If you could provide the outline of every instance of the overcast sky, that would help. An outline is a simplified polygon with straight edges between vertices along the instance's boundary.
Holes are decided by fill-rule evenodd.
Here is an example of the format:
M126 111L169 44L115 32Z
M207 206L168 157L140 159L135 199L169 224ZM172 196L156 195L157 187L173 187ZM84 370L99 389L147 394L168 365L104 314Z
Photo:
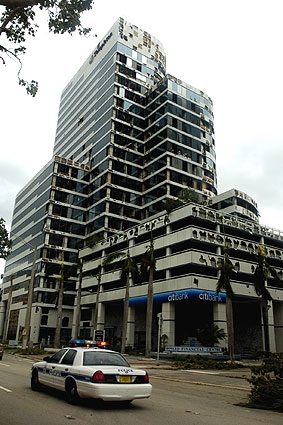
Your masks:
M39 83L39 92L35 98L26 95L25 90L17 85L17 63L7 61L6 67L0 66L0 95L1 143L0 180L1 186L0 213L9 227L12 217L12 211L16 193L51 159L61 92L78 69L119 16L157 37L164 46L167 58L167 72L208 94L213 99L217 163L218 193L234 188L244 191L257 202L261 216L260 223L282 230L281 215L283 199L281 162L283 158L282 128L283 78L282 44L283 36L282 14L283 10L283 0L229 0L175 0L170 2L155 0L95 0L93 10L85 14L85 24L93 28L93 37L49 35L45 18L40 18L40 29L36 37L28 39L26 55L22 59L23 64L22 77L26 79L36 79Z

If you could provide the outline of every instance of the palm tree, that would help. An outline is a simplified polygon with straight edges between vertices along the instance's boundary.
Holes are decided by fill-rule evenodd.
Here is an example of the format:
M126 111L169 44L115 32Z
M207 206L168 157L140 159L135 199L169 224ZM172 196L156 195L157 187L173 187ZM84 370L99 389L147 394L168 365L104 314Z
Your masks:
M135 261L130 255L129 248L127 250L126 256L123 263L121 272L120 276L121 280L125 282L125 296L123 316L122 336L121 349L121 354L125 353L126 338L127 332L128 319L129 303L129 298L130 276L135 281L137 281L139 274L138 268Z
M223 249L223 257L218 267L220 274L217 282L216 289L217 294L222 291L226 291L226 319L227 325L228 347L228 352L230 361L234 361L234 336L233 313L233 307L232 300L234 295L230 280L230 277L234 268L229 256L229 249L225 241Z
M64 252L62 252L60 256L61 262L60 266L59 283L59 287L56 298L55 305L57 308L57 313L56 326L54 340L54 348L59 348L60 346L61 335L62 321L63 305L64 291L66 290L66 286L68 282L69 277L73 276L75 269L73 266L64 266Z
M254 274L254 288L257 295L261 297L261 303L263 322L264 335L265 351L270 351L269 333L268 308L268 302L273 300L272 299L271 295L267 288L267 279L271 276L275 278L278 283L282 286L282 283L276 271L273 267L268 264L266 257L267 254L265 246L259 245L257 249L257 255L256 253L257 261L257 265Z
M98 316L98 312L99 300L101 283L103 268L106 265L115 259L111 256L108 256L102 261L98 264L96 276L97 280L97 285L96 300L94 313L93 320L93 330L95 331L97 327ZM92 236L87 239L86 244L87 247L92 248L99 242L103 239L103 233L99 233Z
M77 305L75 319L75 326L74 335L73 333L74 338L79 338L80 317L81 313L81 297L82 287L83 267L83 260L81 259L79 259L77 265L76 264L77 268L79 281L79 286L77 292Z
M81 297L82 289L83 267L83 260L79 259L78 263L75 266L77 267L79 284L77 292L77 306L75 320L75 324L74 337L77 338L79 337L79 327L81 311ZM96 300L94 313L93 320L93 330L97 329L98 314L98 310L100 291L103 268L110 262L114 260L112 256L108 256L102 261L98 264L96 276L97 280L97 285Z
M200 343L205 346L209 347L213 347L226 337L225 331L223 329L219 328L217 324L212 324L200 329L197 329L197 338Z
M54 348L59 348L60 346L60 341L62 322L62 312L63 304L64 284L64 264L63 259L60 266L59 288L58 293L57 310L57 314L56 327L54 341Z
M122 264L121 268L120 277L121 282L125 283L125 294L123 315L122 330L121 353L124 354L125 352L126 340L128 320L129 304L130 280L131 277L135 283L138 283L140 274L136 263L134 259L130 255L129 246L126 252L117 252L109 255L105 260L105 265L111 263L116 260L120 259L122 260ZM118 268L121 263L118 263L116 268Z
M150 246L146 250L141 259L141 263L140 270L142 275L149 273L148 286L147 304L146 319L146 336L145 353L145 357L150 357L151 348L152 326L153 301L153 283L154 273L156 269L156 261L154 253L154 243L152 233L151 234Z

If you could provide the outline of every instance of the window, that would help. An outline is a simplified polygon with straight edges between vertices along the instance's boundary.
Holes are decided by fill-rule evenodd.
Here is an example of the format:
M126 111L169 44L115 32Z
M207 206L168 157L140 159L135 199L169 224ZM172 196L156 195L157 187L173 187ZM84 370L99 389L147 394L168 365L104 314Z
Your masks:
M63 349L61 350L53 355L53 356L50 357L49 362L50 363L59 363L61 359L67 351L67 349Z
M103 352L103 353L91 351L89 351L84 353L83 361L83 365L108 365L125 366L129 366L128 362L123 358L120 354Z
M73 364L76 354L76 350L74 350L70 349L66 354L63 359L62 362L62 364L70 365L74 365Z
M62 326L64 327L68 327L69 323L69 318L67 317L63 317L62 322Z
M41 320L41 325L47 325L48 321L48 315L42 315Z

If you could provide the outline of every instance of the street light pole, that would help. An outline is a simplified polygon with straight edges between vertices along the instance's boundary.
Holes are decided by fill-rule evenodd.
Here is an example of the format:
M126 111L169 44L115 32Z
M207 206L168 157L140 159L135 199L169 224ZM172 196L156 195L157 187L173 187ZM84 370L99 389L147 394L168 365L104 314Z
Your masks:
M26 313L25 322L25 326L23 334L22 347L24 349L26 349L28 344L30 343L30 329L31 315L33 299L34 287L35 276L36 268L36 262L37 246L35 246L34 249L33 255L33 259L31 273L31 277L29 286L28 291L28 295Z
M158 313L157 315L158 319L158 339L157 356L157 366L159 366L160 350L160 346L161 332L162 324L163 320L162 317L162 313Z

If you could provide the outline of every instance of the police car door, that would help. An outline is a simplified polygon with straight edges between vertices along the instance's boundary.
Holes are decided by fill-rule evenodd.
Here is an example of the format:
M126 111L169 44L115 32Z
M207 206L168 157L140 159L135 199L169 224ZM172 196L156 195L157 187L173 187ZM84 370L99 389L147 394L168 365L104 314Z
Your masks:
M59 351L58 351L47 360L45 368L43 370L42 377L40 377L40 381L44 384L53 387L55 387L54 375L56 371L56 366L67 351L67 349L63 349Z
M53 380L55 388L65 391L65 380L67 376L72 375L72 367L77 351L71 348L66 350L65 354L61 357L59 362L55 366L54 364L53 375Z

